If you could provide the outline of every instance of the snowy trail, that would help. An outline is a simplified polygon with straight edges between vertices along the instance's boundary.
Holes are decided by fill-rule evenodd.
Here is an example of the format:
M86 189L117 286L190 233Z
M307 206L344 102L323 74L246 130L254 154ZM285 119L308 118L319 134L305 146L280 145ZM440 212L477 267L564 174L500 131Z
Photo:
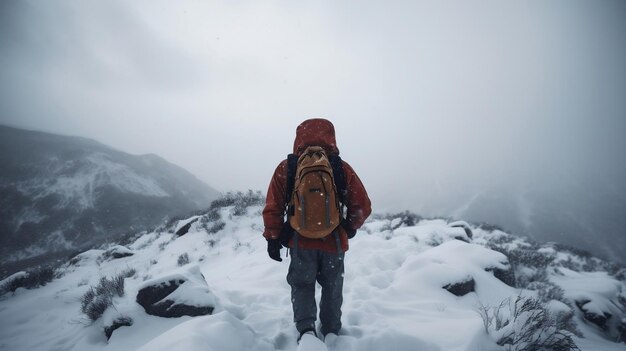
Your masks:
M44 287L32 290L17 289L15 295L7 294L0 297L0 350L117 350L170 351L174 349L227 351L244 350L297 350L297 333L293 325L289 287L285 279L289 261L275 262L267 257L265 240L261 237L262 225L259 207L251 207L246 215L234 216L231 208L222 208L218 215L224 226L214 234L208 233L202 221L195 222L186 235L179 237L167 232L145 234L128 247L135 255L112 260L102 260L103 250L92 250L82 254L79 263L66 267L63 276ZM477 311L479 304L496 305L506 298L518 295L519 291L498 280L488 268L500 267L506 256L482 246L488 233L475 228L474 244L455 240L460 228L450 228L444 220L422 221L415 226L391 229L393 220L370 220L351 242L346 257L342 334L328 344L329 351L378 351L382 350L471 351L482 348L499 350L484 331L483 322ZM199 268L218 303L213 315L197 317L162 318L149 315L134 301L138 290L145 281L195 266ZM125 281L125 296L115 300L115 311L132 317L134 325L116 330L108 342L102 331L107 314L91 324L80 311L80 297L103 276L111 276L131 268L137 273ZM589 338L575 338L582 350L625 350L624 344L617 344L595 336L593 328L582 324L581 329ZM475 282L475 291L459 297L441 288L446 284L460 281L470 276ZM184 253L190 262L180 267L178 261ZM601 282L617 282L599 275ZM574 281L563 276L564 285Z

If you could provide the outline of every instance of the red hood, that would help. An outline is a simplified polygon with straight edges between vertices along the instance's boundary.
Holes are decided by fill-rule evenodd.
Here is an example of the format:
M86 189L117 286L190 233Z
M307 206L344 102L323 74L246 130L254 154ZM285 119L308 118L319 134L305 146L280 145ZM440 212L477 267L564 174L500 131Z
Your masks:
M339 154L339 150L336 145L334 125L326 119L317 118L304 121L297 128L293 152L299 156L307 146L321 146L330 154Z

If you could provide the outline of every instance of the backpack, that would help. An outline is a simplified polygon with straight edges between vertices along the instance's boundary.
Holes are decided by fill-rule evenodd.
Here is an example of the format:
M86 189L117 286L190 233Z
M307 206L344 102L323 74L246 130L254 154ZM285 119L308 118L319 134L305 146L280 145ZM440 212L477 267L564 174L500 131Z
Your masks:
M288 173L287 194L288 204L287 208L289 227L304 237L317 239L325 237L332 233L342 221L342 206L344 197L346 193L345 177L342 162L338 155L328 156L322 147L316 146L308 146L300 157L294 154L288 155Z

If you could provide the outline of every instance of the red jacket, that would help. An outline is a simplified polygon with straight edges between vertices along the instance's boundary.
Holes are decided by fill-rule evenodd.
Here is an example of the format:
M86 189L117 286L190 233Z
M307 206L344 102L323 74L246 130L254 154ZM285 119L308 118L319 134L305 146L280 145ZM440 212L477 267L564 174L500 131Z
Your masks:
M288 200L286 196L287 179L288 171L287 160L283 160L276 169L269 185L263 216L265 230L263 234L266 239L278 239L285 221L286 207ZM307 146L321 146L330 154L340 154L336 144L334 127L330 121L323 119L310 119L305 121L297 127L293 151L296 155L300 155ZM346 220L351 229L355 230L361 227L371 212L371 202L361 181L350 165L344 161L343 165L346 181L347 195L345 199L346 213ZM329 252L337 252L336 242L332 236L320 239L311 239L300 236L298 240L299 248L314 249L319 249ZM340 238L343 250L348 250L348 236L340 225ZM293 248L293 239L288 245Z

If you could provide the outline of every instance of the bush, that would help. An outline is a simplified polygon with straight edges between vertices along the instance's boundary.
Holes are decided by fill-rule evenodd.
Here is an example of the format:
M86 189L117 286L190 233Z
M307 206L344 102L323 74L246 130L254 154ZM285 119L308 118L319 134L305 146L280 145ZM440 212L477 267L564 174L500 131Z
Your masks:
M527 289L535 289L531 286L536 283L540 284L545 283L549 283L548 273L545 268L535 268L533 269L519 269L515 270L515 287Z
M553 283L546 281L533 281L528 284L525 288L537 291L539 302L545 303L554 300L560 301L567 304L567 302L565 298L563 289Z
M573 305L565 297L563 289L546 279L545 281L533 281L524 288L537 291L539 301L544 304L554 300L561 302L573 309ZM553 316L555 320L558 329L568 331L577 336L582 337L582 334L578 328L574 320L574 314L573 310L568 312L560 312Z
M490 307L480 306L478 312L482 319L485 330L494 340L498 345L502 346L508 351L567 350L580 350L572 339L572 334L562 328L564 324L558 320L559 316L552 316L542 303L536 299L519 296L513 301L506 299L496 307Z
M213 234L217 233L223 229L225 227L226 223L220 220L214 223L213 224L213 225L207 228L206 229L208 233Z
M507 232L503 228L497 225L483 222L479 223L478 223L477 227L487 232L492 232L497 230L503 232Z
M201 221L212 222L213 222L217 221L221 219L221 216L217 208L212 208Z
M390 219L399 218L401 219L399 223L392 228L392 229L396 229L403 226L410 227L414 226L420 222L423 218L420 216L414 213L407 211L403 212L397 214L389 215Z
M121 275L125 278L130 278L136 275L137 272L136 269L132 268L127 268L127 269L121 272L120 275Z
M502 233L497 236L489 238L489 241L487 245L491 247L498 247L511 243L515 240L515 236L506 233Z
M225 227L225 223L221 219L221 215L218 208L214 208L209 210L209 212L204 215L199 219L199 223L200 227L204 229L207 233L214 234L218 232Z
M538 251L539 246L534 242L523 242L524 247L519 247L519 245L511 245L506 242L501 245L492 240L487 243L486 247L503 254L507 257L515 274L515 287L524 288L534 289L528 286L535 282L548 283L548 276L547 267L554 262L556 255L552 253L547 253ZM518 269L524 267L529 269Z
M593 257L591 253L589 251L577 248L563 244L557 243L553 243L552 246L553 246L555 250L563 252L569 252L577 256L584 258L589 258Z
M190 260L188 255L187 253L183 253L185 254L182 254L178 257L177 262L178 266L183 266L187 264L189 264Z
M239 192L229 192L211 203L210 210L213 210L219 208L234 206L232 214L236 216L240 216L246 214L247 208L251 206L264 205L266 199L260 191L254 192L248 189L247 193Z
M517 248L510 249L489 243L487 246L491 249L503 253L508 257L509 261L514 267L523 266L534 268L544 269L552 262L553 262L556 256L554 254L550 254L539 252L535 249Z
M27 271L26 270L25 274L18 276L5 282L0 288L0 295L9 292L14 292L20 287L28 289L38 288L45 285L53 280L55 276L55 270L49 266L41 266Z
M592 257L577 256L576 254L570 253L565 260L561 260L556 263L560 266L572 270L580 272L592 272L605 271L618 280L624 280L624 273L626 270L620 264L599 259L600 258Z
M393 213L383 214L385 215L373 214L371 219L378 220L386 220L390 222L394 221L396 219L401 219L392 226L390 224L386 226L385 230L391 230L396 229L402 226L414 226L420 222L424 218L419 215L409 211L405 211L403 212Z
M124 296L124 273L121 273L111 278L103 277L100 280L98 285L94 287L90 287L81 299L81 310L90 320L94 321L101 317L108 307L113 305L113 299L116 295L120 297Z

